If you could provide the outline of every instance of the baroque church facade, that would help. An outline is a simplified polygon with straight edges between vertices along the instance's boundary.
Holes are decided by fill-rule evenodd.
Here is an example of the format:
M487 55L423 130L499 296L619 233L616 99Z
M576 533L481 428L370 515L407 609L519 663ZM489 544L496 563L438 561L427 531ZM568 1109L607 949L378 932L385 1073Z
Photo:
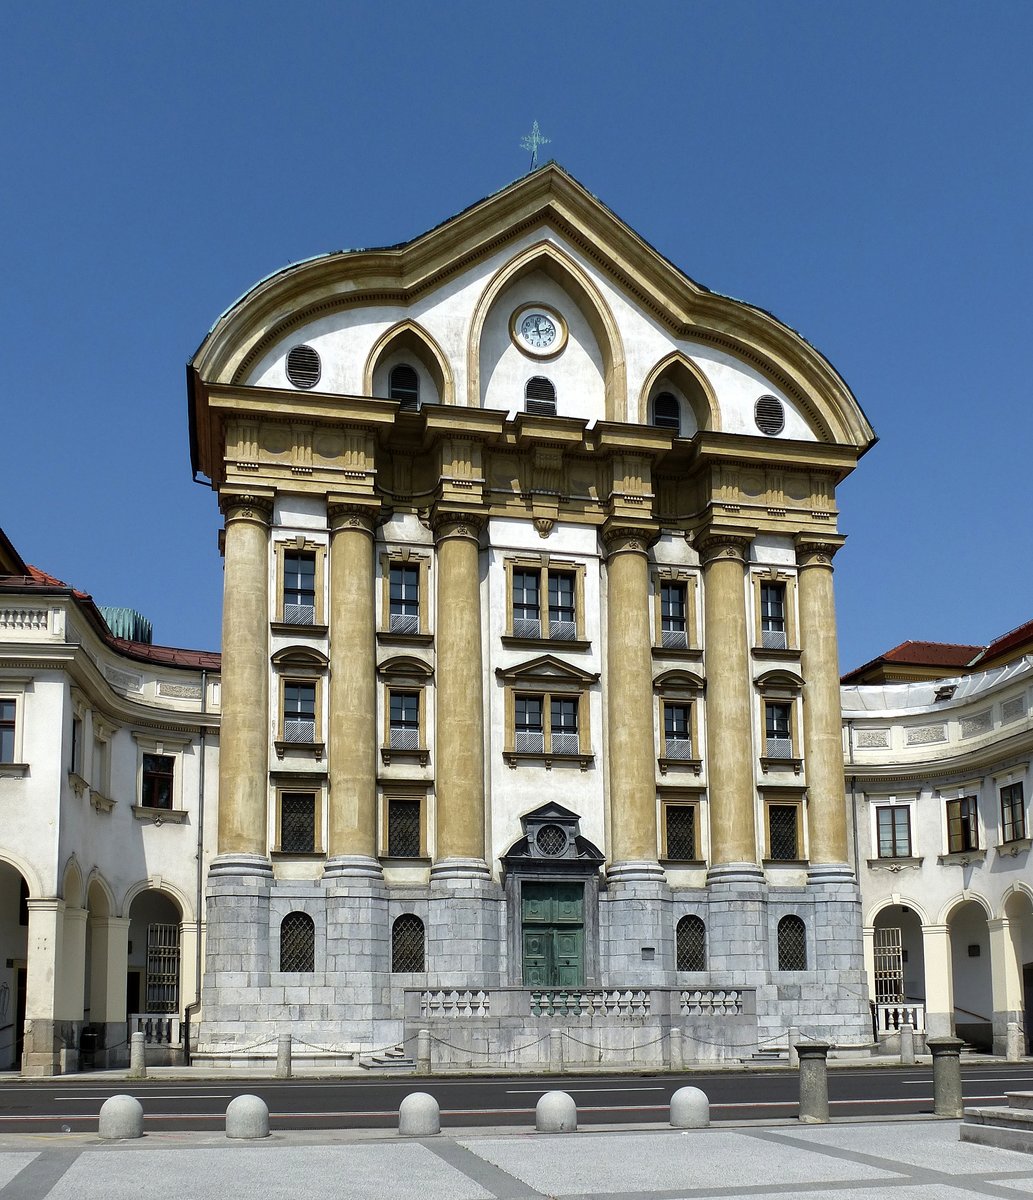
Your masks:
M219 318L188 367L193 471L209 479L224 518L225 579L217 835L207 881L203 1004L196 1048L213 1057L241 1052L262 1033L289 1032L321 1054L389 1045L432 1031L437 1061L536 1061L527 1031L577 1025L567 1055L626 1054L648 1062L676 1026L695 1042L694 1056L733 1056L794 1026L845 1045L871 1042L858 882L848 841L832 563L840 544L835 491L875 437L843 379L806 341L764 311L705 290L675 268L558 166L549 164L412 241L390 248L329 254L272 274Z

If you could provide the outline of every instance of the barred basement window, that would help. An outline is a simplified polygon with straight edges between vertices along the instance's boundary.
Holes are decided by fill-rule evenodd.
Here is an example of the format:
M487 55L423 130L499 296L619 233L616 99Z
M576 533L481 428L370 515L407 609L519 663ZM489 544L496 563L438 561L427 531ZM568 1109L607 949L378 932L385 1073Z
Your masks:
M400 401L400 409L405 410L414 410L419 408L419 380L416 370L409 364L399 364L390 370L389 381L389 398Z
M425 971L425 935L423 922L413 914L402 914L394 923L392 930L392 973L421 972Z
M556 415L556 394L554 385L547 378L539 376L528 380L525 389L525 410L529 413L541 415Z
M301 912L292 912L283 919L280 928L280 971L294 973L313 972L315 968L314 957L315 928L312 918Z
M797 916L792 915L781 918L777 931L778 955L778 969L785 971L801 971L807 969L806 930L803 920Z
M319 381L321 373L321 365L318 353L311 347L307 345L299 345L292 348L287 355L286 366L286 373L289 380L295 386L302 389L309 389L315 386Z
M705 924L700 917L693 915L686 915L679 920L676 930L676 965L678 971L702 971L706 969L706 943Z

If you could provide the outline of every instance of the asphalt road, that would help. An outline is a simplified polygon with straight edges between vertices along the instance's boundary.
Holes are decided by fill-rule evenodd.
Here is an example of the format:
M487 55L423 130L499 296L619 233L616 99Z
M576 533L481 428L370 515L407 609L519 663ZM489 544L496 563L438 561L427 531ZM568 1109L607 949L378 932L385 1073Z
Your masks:
M664 1121L672 1092L684 1084L702 1088L710 1099L712 1121L790 1118L797 1114L798 1077L795 1071L771 1071L649 1076L554 1076L445 1079L413 1077L277 1081L255 1080L108 1082L81 1077L29 1083L15 1079L0 1085L0 1133L94 1132L101 1103L110 1095L129 1091L143 1103L146 1129L216 1131L223 1127L225 1108L234 1096L245 1093L259 1094L269 1106L273 1126L281 1129L394 1128L400 1099L413 1090L429 1091L439 1102L445 1127L530 1125L539 1095L555 1088L572 1093L578 1105L580 1125ZM840 1068L829 1071L829 1094L832 1116L863 1118L882 1115L911 1115L932 1112L932 1072L923 1068ZM966 1104L1004 1104L1004 1091L1033 1090L1033 1063L1007 1064L966 1064L962 1071Z

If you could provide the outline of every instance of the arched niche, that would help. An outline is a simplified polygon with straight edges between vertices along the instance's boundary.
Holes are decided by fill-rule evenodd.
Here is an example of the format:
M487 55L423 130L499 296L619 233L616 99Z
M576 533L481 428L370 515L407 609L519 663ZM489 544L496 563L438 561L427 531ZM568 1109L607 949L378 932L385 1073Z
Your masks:
M590 277L577 262L552 242L541 242L524 250L496 272L480 296L472 316L468 348L468 404L473 407L521 408L525 389L515 381L507 381L505 402L489 397L489 381L485 372L498 370L504 356L521 365L525 376L542 375L556 384L558 415L583 415L564 411L564 399L576 396L590 380L589 362L597 373L602 405L594 415L609 421L625 420L623 405L626 392L626 370L623 344L615 319ZM513 307L526 303L541 303L560 312L569 333L563 351L553 358L536 359L524 355L510 343L509 324Z
M413 366L420 383L420 404L456 404L454 378L448 361L435 341L424 329L408 318L389 329L377 340L367 360L363 377L365 395L387 398L390 393L389 378L392 368L403 363Z
M62 882L62 896L67 908L83 908L85 904L85 889L82 872L75 854L73 853L66 864Z
M95 868L88 881L86 891L86 905L91 917L110 917L116 912L113 891L100 873Z
M715 392L711 383L695 363L681 352L673 352L654 366L647 376L639 396L637 419L640 424L653 424L653 403L657 397L666 391L678 399L681 422L679 437L690 437L700 430L721 430L721 416Z

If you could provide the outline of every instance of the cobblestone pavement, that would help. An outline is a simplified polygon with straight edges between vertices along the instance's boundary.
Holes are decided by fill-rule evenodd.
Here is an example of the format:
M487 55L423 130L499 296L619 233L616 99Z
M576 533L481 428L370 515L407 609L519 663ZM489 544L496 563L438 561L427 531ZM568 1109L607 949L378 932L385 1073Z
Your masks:
M417 1141L350 1130L275 1134L261 1142L231 1142L219 1135L152 1134L135 1141L108 1143L83 1135L34 1135L0 1139L0 1200L167 1200L171 1196L243 1200L300 1197L313 1200L535 1200L544 1196L557 1200L717 1200L732 1197L805 1197L810 1200L969 1200L974 1196L1015 1198L1033 1195L1033 1156L959 1142L958 1123L926 1120L816 1126L758 1125L679 1131L663 1128L596 1131L564 1135L464 1131Z

